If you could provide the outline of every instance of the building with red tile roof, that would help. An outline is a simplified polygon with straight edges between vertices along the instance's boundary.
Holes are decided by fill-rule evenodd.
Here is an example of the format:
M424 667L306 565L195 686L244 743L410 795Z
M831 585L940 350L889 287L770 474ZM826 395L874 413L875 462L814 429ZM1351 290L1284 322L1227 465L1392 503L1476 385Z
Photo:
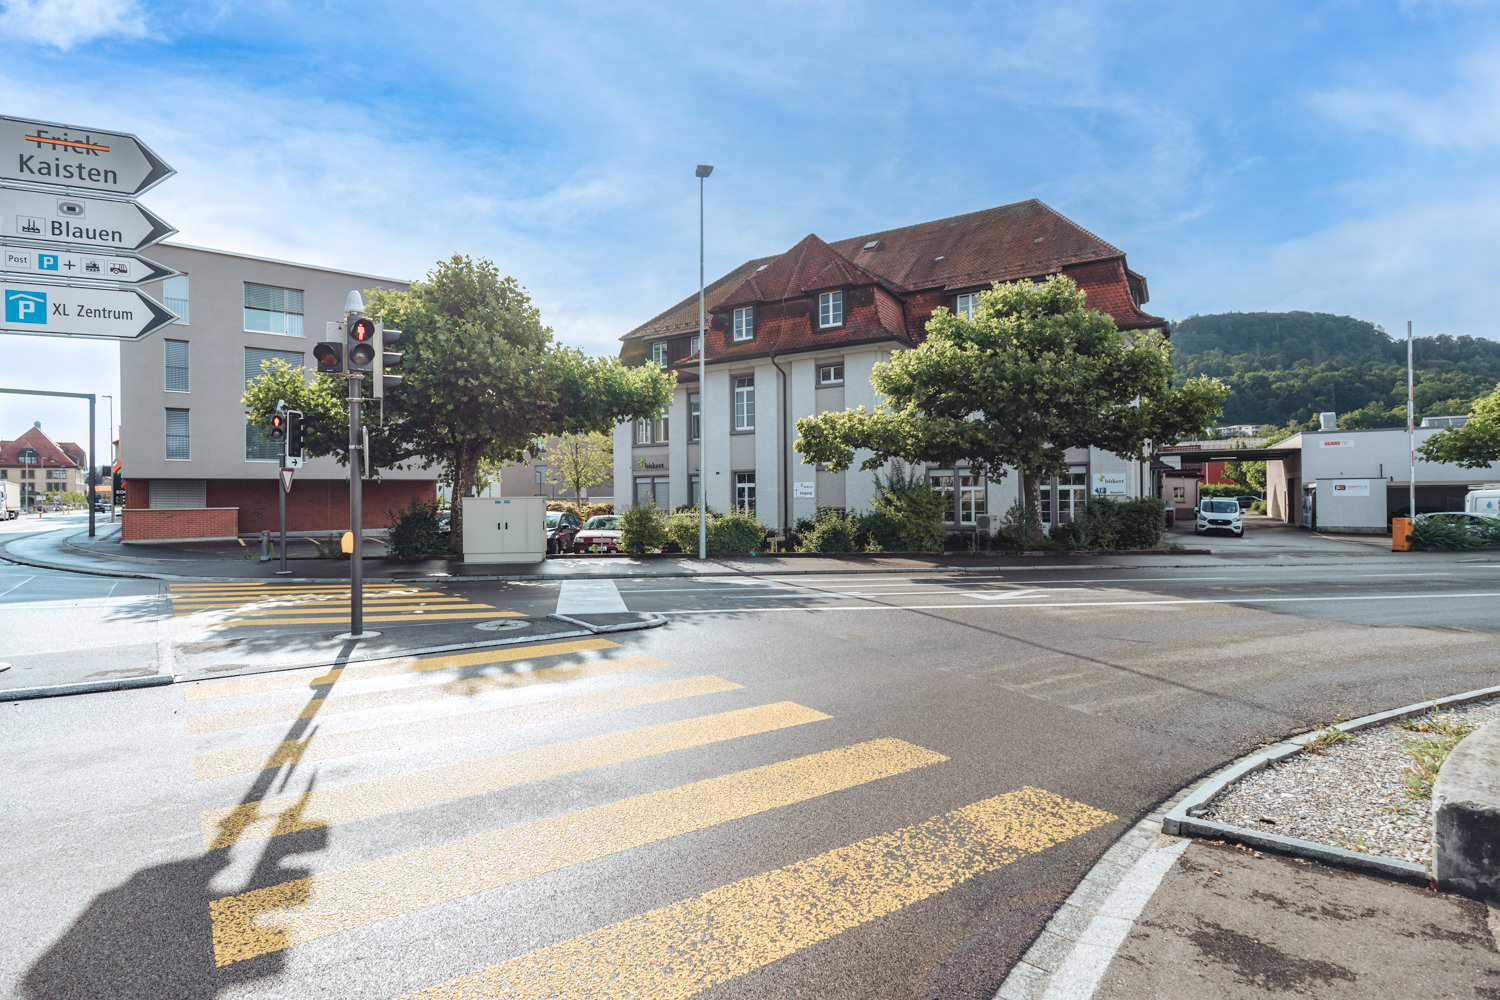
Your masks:
M1067 276L1085 291L1088 307L1110 315L1122 330L1166 329L1166 320L1143 311L1149 295L1144 277L1130 270L1122 251L1036 199L833 242L810 234L781 254L748 261L706 286L706 384L701 393L698 384L698 295L692 295L622 336L621 360L634 365L652 360L678 372L675 400L663 418L616 429L616 503L651 501L664 508L695 501L702 481L710 508L753 507L762 521L779 529L826 506L868 510L874 493L869 472L833 473L805 465L793 449L796 418L827 410L877 403L869 374L894 351L919 345L934 308L968 311L976 294L998 282ZM1141 465L1104 454L1079 452L1073 471L1044 492L1044 517L1066 519L1091 489L1136 496L1150 488ZM954 491L953 528L989 529L1016 499L1016 476L995 484L962 469L930 470L935 482ZM700 440L711 442L700 462Z
M87 458L85 450L73 442L54 442L37 423L13 440L0 440L0 480L12 486L5 491L7 507L26 508L45 501L49 494L68 492L84 492L87 473Z

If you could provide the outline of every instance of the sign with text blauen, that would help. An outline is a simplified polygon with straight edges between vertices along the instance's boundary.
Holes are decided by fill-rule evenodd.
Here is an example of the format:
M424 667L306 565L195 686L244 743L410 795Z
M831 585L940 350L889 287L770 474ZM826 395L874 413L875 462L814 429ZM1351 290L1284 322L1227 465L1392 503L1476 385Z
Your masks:
M0 186L0 236L9 241L128 252L143 249L176 232L174 228L134 201L120 201L52 192L31 191Z
M178 317L134 288L93 287L89 288L0 281L0 300L4 300L0 315L0 332L17 334L52 335L111 340L137 340L171 323Z
M0 116L0 180L51 188L62 188L132 198L176 172L136 137L129 134Z

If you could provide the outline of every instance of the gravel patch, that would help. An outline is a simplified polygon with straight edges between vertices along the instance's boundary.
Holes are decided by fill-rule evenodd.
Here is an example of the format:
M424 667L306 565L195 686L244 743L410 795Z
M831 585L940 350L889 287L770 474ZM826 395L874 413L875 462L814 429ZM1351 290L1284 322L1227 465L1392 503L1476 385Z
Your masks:
M1411 745L1435 738L1433 734L1406 730L1399 723L1366 729L1320 752L1301 752L1250 774L1226 788L1209 803L1201 818L1229 825L1301 839L1358 852L1417 863L1432 871L1432 821L1430 796L1412 797L1403 778L1412 768ZM1500 717L1500 697L1442 710L1438 718L1477 727Z

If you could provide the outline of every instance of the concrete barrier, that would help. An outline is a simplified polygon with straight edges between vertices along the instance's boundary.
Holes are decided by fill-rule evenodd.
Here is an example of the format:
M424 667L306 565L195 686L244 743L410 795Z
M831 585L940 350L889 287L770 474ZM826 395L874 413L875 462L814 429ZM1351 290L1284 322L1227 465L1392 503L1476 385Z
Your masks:
M1487 723L1461 741L1446 758L1433 787L1434 842L1434 874L1439 888L1484 901L1490 905L1500 905L1500 722Z

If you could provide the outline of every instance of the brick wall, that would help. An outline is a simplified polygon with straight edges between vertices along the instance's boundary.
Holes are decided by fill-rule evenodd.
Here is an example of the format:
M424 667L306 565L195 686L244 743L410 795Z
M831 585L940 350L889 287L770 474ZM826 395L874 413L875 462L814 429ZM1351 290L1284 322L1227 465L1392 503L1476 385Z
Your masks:
M151 510L127 507L122 513L122 542L145 543L198 539L228 539L238 535L238 511L232 508L178 509Z
M298 480L294 478L292 489L287 495L287 529L291 532L346 531L349 527L349 493L347 480ZM277 531L279 526L278 501L279 481L209 480L206 485L208 506L213 507L236 507L239 511L239 530L246 535L264 530ZM388 526L392 514L417 499L431 501L435 495L434 481L384 480L363 482L362 491L362 522L365 529L382 529Z

